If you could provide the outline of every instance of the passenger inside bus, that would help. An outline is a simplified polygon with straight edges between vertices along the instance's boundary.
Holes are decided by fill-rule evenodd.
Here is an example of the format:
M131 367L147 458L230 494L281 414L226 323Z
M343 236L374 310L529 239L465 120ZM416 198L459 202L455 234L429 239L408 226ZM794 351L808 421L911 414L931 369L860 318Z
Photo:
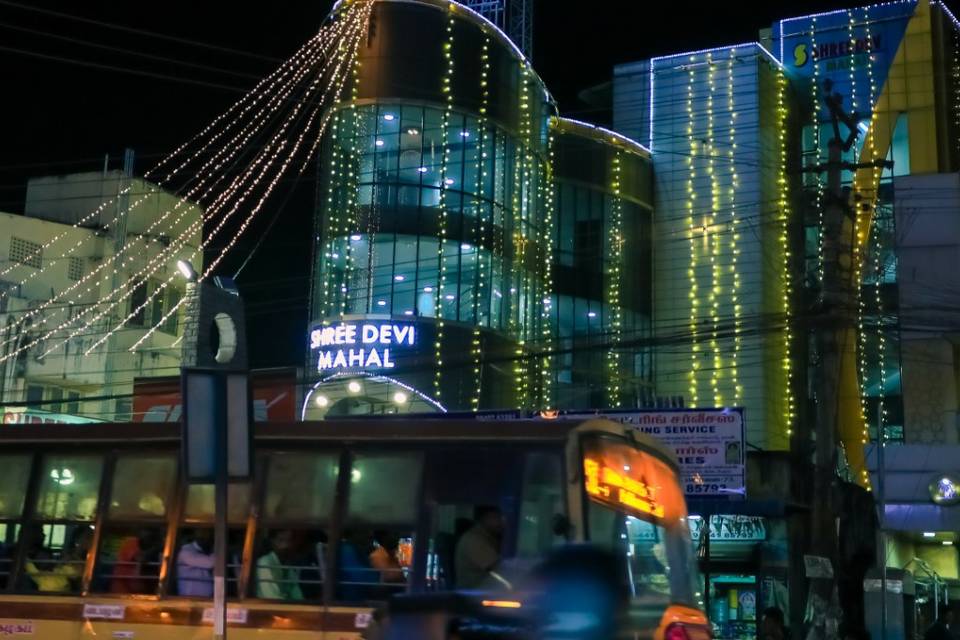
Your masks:
M473 526L465 532L456 545L454 562L457 588L472 589L484 587L496 582L493 573L501 561L501 546L504 529L504 519L501 510L494 506L480 506L475 509L475 520Z
M396 533L382 530L374 531L374 547L369 556L369 562L371 567L379 572L379 582L384 583L403 584L406 580L398 555L400 538Z
M135 534L122 539L117 550L111 573L109 591L116 594L135 593L149 593L151 584L155 585L160 562L163 540L155 529L144 527Z
M304 599L300 586L299 568L290 564L293 558L292 531L284 529L273 530L268 538L269 544L269 550L258 558L256 568L256 597L281 600L299 601Z
M337 574L338 578L338 598L345 601L362 601L368 599L369 591L368 587L376 583L372 578L373 570L369 558L371 545L369 537L353 530L346 530L339 545L338 566Z
M61 552L59 558L45 543L45 537L41 524L24 529L22 540L28 547L27 558L24 565L24 571L31 581L31 586L40 592L51 593L69 593L79 590L79 583L82 576L86 557L90 549L92 538L92 528L85 526L77 528L72 532L71 541Z
M179 549L176 562L178 594L182 596L213 597L213 570L216 558L212 552L213 545L212 532L209 528L199 528L194 531L189 541Z

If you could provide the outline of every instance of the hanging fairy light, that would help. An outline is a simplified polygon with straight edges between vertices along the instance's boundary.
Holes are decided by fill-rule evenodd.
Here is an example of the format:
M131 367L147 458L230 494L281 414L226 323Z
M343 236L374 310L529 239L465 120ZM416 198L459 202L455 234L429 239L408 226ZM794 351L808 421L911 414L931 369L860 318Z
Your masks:
M442 398L442 380L444 325L444 313L446 278L445 248L447 236L448 206L448 189L451 185L447 174L451 156L451 150L448 138L453 109L452 78L454 74L455 64L453 55L455 18L453 13L455 5L450 3L446 29L446 39L443 45L443 55L445 71L441 87L445 102L441 122L441 159L439 193L438 256L438 281L435 293L436 325L435 350L434 397L439 402Z
M483 369L482 365L483 353L481 336L482 318L482 310L486 300L485 286L484 253L478 245L476 253L476 291L474 297L473 313L474 325L471 338L471 353L473 364L473 373L474 389L470 402L471 410L479 411L483 385ZM481 99L478 118L479 139L477 143L476 160L477 183L475 189L477 195L482 196L486 193L487 179L487 148L488 134L487 111L489 100L489 84L490 58L489 52L490 38L485 32L480 58L480 85ZM476 213L477 239L482 242L486 237L484 209L478 209Z
M692 54L689 58L690 64L687 68L687 96L686 103L687 119L686 134L689 147L687 185L687 222L690 252L690 259L688 267L689 287L688 297L690 304L689 327L691 346L691 365L688 375L691 407L699 406L698 383L700 360L700 346L698 338L698 315L697 256L697 231L695 219L697 194L695 189L696 169L695 160L698 154L698 145L693 133L695 120L693 103L695 82L695 58Z
M616 149L611 160L611 182L610 186L611 212L608 241L610 252L607 271L608 280L607 293L607 306L609 310L610 346L607 353L607 405L617 409L622 405L620 381L621 375L620 356L620 346L622 335L621 276L621 268L623 253L623 211L621 194L622 184L622 155L620 149Z
M276 164L281 150L288 145L287 140L280 140L296 117L299 108L295 108L271 143L266 146L251 166L225 190L225 194L232 195L237 192L242 184L253 176L255 177L246 190L242 192L238 200L201 245L190 257L201 252L217 234L229 218L255 189L268 172L259 166L267 156L271 155L266 167ZM220 255L209 265L200 279L207 277L233 246L259 210L289 165L294 155L303 143L306 127L291 147L291 153L285 158L279 159L281 170L270 182L265 192L240 227L237 233L221 251ZM123 327L127 321L138 313L166 288L177 275L174 275L157 287L140 306L132 310L130 314L85 352L89 353L101 344L115 332ZM129 350L133 350L141 344L179 308L183 301L182 298L163 318L142 336ZM313 110L309 121L315 118L320 109L319 103ZM335 92L335 98L339 100L339 94L342 89L342 84ZM230 197L224 197L224 202L228 201ZM316 78L313 85L320 81ZM358 38L354 38L353 42L358 42Z
M103 270L106 275L105 269L116 262L121 267L130 266L131 258L127 253L131 247L125 246L121 251L111 256L92 271L86 273L79 281L55 294L51 299L33 309L31 315L41 312L58 300L66 298L76 304L75 298L67 298L73 291L87 283L87 288L78 292L82 294L97 293L103 288L105 281L93 282L94 277ZM200 219L180 234L165 250L154 256L147 266L156 265L165 267L167 261L166 254L174 255L179 245L194 233L199 233ZM146 280L142 271L136 273L101 302L113 300L119 302L128 297L137 284ZM188 192L184 199L179 199L173 209L169 209L149 226L144 233L149 234L153 229L167 218L171 212L184 206L186 199L192 197L196 191L206 180L201 180L195 188ZM98 305L89 305L84 310L39 338L43 340L64 329L96 309ZM185 209L170 227L175 229L180 220L190 209ZM204 168L219 158L226 147L212 157ZM28 348L40 340L35 340L22 345L22 348ZM70 337L78 333L74 331ZM84 328L89 327L89 322ZM130 208L139 202L138 200Z
M780 159L778 173L778 212L782 261L781 265L783 281L782 300L783 326L783 357L782 364L786 407L783 416L786 435L788 440L792 435L796 412L795 390L793 380L793 364L792 360L793 338L792 313L793 285L790 233L791 216L789 182L787 174L788 160L787 126L788 110L786 104L787 78L782 68L777 68L778 147Z
M731 290L730 300L733 310L733 342L729 368L734 406L741 406L743 391L739 378L738 366L742 340L741 336L742 324L742 306L740 298L741 279L738 264L740 250L738 244L740 238L738 225L736 200L739 187L736 160L736 111L734 83L736 54L736 48L730 48L727 64L727 80L726 84L728 120L728 146L729 179L728 200L729 214Z
M716 143L714 129L714 97L717 91L716 80L716 67L711 53L706 53L706 60L708 93L706 99L706 136L704 142L704 151L707 155L706 172L710 185L710 205L704 228L704 249L709 255L708 259L710 268L711 286L707 301L709 306L710 330L709 346L712 363L710 374L710 385L712 393L713 406L718 407L723 406L723 398L720 387L720 381L723 363L718 337L720 329L720 300L723 292L720 259L721 236L717 228L717 214L720 207L720 192L715 163Z

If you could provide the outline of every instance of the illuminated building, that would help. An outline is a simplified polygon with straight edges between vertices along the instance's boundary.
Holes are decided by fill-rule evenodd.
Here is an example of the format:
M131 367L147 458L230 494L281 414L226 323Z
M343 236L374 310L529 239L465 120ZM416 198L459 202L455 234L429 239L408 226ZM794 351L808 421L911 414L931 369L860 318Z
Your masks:
M649 155L641 145L605 130L557 117L550 95L523 55L491 24L459 4L425 0L414 2L376 2L371 21L377 26L359 52L351 98L329 113L332 123L322 144L315 236L308 367L317 381L303 402L305 416L508 408L530 410L558 407L635 406L649 394L649 358L641 342L649 333L649 217L651 208Z
M840 135L858 134L842 161L875 165L842 172L851 237L855 238L850 276L855 292L851 326L842 341L842 372L837 381L841 478L848 481L840 523L841 538L855 540L858 523L870 519L861 488L875 490L879 472L874 442L912 445L888 454L899 482L944 471L944 456L929 447L957 444L958 387L956 291L960 289L954 257L960 246L960 228L948 213L960 208L960 105L960 24L943 2L906 0L790 18L775 23L760 42L665 56L617 67L614 74L614 128L649 145L654 167L653 381L657 395L680 396L684 406L744 406L748 441L757 448L747 459L765 481L748 483L747 498L811 500L801 483L777 476L787 453L815 447L812 436L819 358L808 318L818 318L825 256L824 217L826 207L828 142L835 136L823 91L841 95L843 111L858 116L854 125L840 124ZM956 553L938 531L955 531L960 523L941 507L927 504L926 479L917 494L899 493L887 507L887 527L908 532L891 542L886 554L895 569L914 571L912 552L942 577L958 578ZM786 563L787 545L772 534L765 548L781 547L782 557L764 557L759 564L771 580ZM935 533L935 550L918 538L922 531ZM863 446L873 451L868 475ZM746 587L727 585L729 593Z
M179 280L167 285L163 280L176 272L176 260L199 247L201 208L147 181L116 170L34 178L27 183L25 215L0 213L0 398L8 406L0 414L5 422L73 422L84 416L105 420L130 420L134 377L176 376L182 362L178 341L184 331L182 315L174 312L185 291ZM109 300L120 285L151 262L159 263L151 275L102 313L92 313L98 300ZM163 211L178 210L178 220L161 234L154 228ZM174 245L174 255L163 255L174 237L182 234L182 243ZM120 329L109 333L110 323L130 315ZM107 208L101 205L105 194L119 194ZM159 328L133 348L156 322ZM62 295L65 302L51 302L54 295ZM35 340L28 350L16 350Z

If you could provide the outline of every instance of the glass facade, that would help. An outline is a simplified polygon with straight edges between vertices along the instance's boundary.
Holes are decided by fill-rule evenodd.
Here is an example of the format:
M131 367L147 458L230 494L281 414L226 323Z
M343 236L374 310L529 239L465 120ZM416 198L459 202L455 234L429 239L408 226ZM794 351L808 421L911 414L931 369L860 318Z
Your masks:
M333 112L321 146L311 295L310 362L316 383L304 403L303 416L310 419L347 414L445 410L635 407L646 397L651 365L645 342L650 330L650 158L642 147L613 133L554 117L555 108L538 77L498 33L472 15L447 13L425 3L376 3L377 30L360 54L360 67L352 97ZM417 40L415 56L402 44ZM401 346L390 337L408 337Z
M355 168L331 169L327 210L349 212L342 217L327 215L318 267L313 312L315 318L372 314L443 319L494 329L516 340L530 340L540 335L540 293L543 289L543 252L544 214L536 196L543 176L540 162L529 163L533 174L522 176L524 152L514 138L474 117L455 113L444 126L444 110L425 106L370 104L339 112L337 142L326 150L326 166L355 163Z

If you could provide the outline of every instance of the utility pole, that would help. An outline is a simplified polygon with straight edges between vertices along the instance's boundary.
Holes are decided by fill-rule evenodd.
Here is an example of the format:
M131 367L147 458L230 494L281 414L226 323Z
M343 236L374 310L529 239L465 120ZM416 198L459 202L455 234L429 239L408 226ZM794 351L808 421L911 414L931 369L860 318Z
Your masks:
M856 317L858 282L853 252L858 214L842 184L842 171L887 166L887 161L878 158L866 163L843 162L842 155L853 147L858 135L858 122L864 118L856 112L847 115L843 108L841 95L833 91L833 82L827 78L824 82L822 97L830 115L833 135L828 144L827 163L804 168L804 172L827 173L827 178L823 204L822 279L818 313L814 324L815 340L819 361L813 386L817 399L815 432L816 436L812 525L813 553L830 560L836 575L838 513L834 496L839 426L839 393L843 356L847 349L856 348ZM835 578L816 581L812 592L829 604L836 583ZM846 136L841 135L841 123L848 131ZM861 206L854 193L854 205Z

